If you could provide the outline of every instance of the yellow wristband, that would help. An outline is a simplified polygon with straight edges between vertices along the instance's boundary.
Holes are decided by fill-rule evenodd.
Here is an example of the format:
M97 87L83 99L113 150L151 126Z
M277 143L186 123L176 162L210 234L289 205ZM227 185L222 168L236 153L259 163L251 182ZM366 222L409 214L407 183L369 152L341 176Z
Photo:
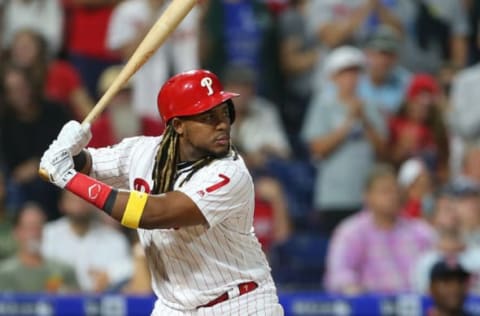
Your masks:
M122 217L121 224L127 227L132 228L138 228L140 221L142 215L148 198L148 194L142 192L136 191L131 191L128 200L124 213Z

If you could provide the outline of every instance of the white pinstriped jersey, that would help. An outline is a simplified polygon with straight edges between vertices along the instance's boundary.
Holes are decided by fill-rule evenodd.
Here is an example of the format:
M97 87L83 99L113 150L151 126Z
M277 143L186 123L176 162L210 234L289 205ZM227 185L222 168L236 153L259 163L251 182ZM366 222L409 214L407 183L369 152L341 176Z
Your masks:
M161 303L175 310L192 310L216 298L238 284L254 280L259 284L265 284L274 289L269 267L265 256L252 228L254 208L254 192L252 179L241 157L236 158L232 155L215 161L195 173L190 180L179 187L179 185L189 172L191 167L180 168L174 188L184 193L194 201L207 220L208 226L197 226L175 229L138 230L141 242L146 252L152 276L152 286ZM141 137L127 138L116 146L100 149L89 149L93 161L92 176L117 188L126 188L149 192L153 186L152 173L155 157L161 137Z

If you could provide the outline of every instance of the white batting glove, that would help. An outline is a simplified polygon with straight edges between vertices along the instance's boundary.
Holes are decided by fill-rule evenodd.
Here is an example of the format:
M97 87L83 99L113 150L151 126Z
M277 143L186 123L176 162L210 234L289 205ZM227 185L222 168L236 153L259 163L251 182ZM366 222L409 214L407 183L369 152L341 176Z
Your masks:
M66 185L72 178L77 172L74 168L74 164L72 156L68 149L59 145L58 141L54 141L49 148L43 155L40 162L40 168L47 172L49 179L49 181L63 189Z
M82 124L76 121L72 120L64 125L61 130L57 137L58 145L61 147L68 149L68 150L72 156L76 156L85 148L92 138L92 134L90 128L91 127L90 123Z

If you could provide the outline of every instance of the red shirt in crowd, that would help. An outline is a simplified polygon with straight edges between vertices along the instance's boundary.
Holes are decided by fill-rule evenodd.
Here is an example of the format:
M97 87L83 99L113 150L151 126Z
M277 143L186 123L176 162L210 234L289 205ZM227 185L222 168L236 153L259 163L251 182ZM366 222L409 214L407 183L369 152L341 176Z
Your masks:
M85 55L91 57L107 60L119 60L119 56L112 53L107 49L105 44L109 21L115 5L108 5L91 7L84 5L77 5L71 0L63 0L63 4L66 12L66 36L67 48L70 53Z
M432 131L425 125L418 122L412 121L407 118L397 116L391 118L389 123L390 137L390 142L395 147L405 133L411 133L415 139L415 146L414 150L416 152L411 154L418 153L422 151L436 148L435 139Z
M81 78L76 70L69 62L61 60L54 60L49 64L45 86L45 94L49 99L68 106L76 119L80 121L84 118L80 114L75 112L70 103L72 94L82 86ZM92 133L93 137L88 146L97 148L112 145L116 142L116 137L114 136L112 124L108 113L103 113L92 125Z
M254 220L253 224L255 231L255 233L261 244L264 251L268 253L268 249L269 250L273 242L273 209L271 205L267 202L255 197L255 205Z
M422 205L420 200L416 199L409 199L405 204L402 211L402 215L408 218L421 218L422 216Z
M61 60L54 60L48 65L47 74L45 85L45 95L49 98L64 104L70 104L70 95L82 85L80 77L76 70L69 62Z

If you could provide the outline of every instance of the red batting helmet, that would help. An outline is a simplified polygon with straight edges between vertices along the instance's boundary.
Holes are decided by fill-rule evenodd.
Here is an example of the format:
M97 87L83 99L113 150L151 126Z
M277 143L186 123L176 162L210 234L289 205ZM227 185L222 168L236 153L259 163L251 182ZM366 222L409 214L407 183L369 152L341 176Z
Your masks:
M159 92L157 100L158 109L163 120L166 123L174 117L189 116L205 112L239 95L231 92L223 91L223 87L216 75L209 71L205 70L193 70L178 74L169 79L163 86ZM233 122L233 112L232 115Z

